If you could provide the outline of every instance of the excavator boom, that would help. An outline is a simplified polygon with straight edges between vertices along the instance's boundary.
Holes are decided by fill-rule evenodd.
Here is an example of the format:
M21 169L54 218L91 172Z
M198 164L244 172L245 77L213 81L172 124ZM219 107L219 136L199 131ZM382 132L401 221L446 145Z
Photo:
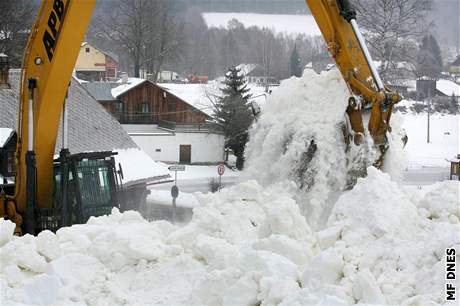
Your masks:
M382 150L382 159L386 146L386 133L389 129L389 122L393 105L403 99L400 95L384 85L380 77L356 22L356 13L348 0L306 0L311 12L319 27L326 42L328 50L334 59L344 79L348 85L352 94L359 98L350 97L349 104L347 111L354 134L355 143L360 144L365 133L361 112L363 104L371 106L371 114L368 125L368 129L376 145ZM377 166L381 166L382 160L377 162Z
M68 87L81 44L89 24L96 0L42 0L41 6L30 34L23 60L21 78L16 159L16 178L15 195L7 197L9 215L13 214L12 202L18 214L26 216L29 220L34 218L33 211L28 203L32 202L36 203L36 208L49 208L52 204L53 182L53 160L57 135L62 111ZM21 217L9 216L14 220Z

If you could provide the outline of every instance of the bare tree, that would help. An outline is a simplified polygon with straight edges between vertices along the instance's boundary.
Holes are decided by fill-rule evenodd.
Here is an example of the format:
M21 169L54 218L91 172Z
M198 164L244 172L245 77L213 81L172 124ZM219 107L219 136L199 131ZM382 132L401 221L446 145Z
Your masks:
M6 53L10 58L10 64L14 67L20 67L22 59L22 56L32 24L36 9L36 3L31 1L21 0L10 1L2 0L0 2L0 53Z
M116 1L112 2L113 8L109 14L107 14L97 22L98 36L103 38L107 38L113 41L126 51L130 55L134 68L134 76L139 77L141 65L144 59L145 42L148 30L147 20L152 17L148 16L149 11L148 9L151 5L151 1L147 0L133 0L129 1Z
M145 57L143 65L153 76L153 81L157 81L159 74L167 60L172 61L176 60L181 54L181 45L183 41L181 27L173 14L173 5L171 1L151 1L149 9L156 18L149 18L147 21L148 32L145 47Z
M264 70L265 78L265 89L267 93L269 89L268 85L268 79L271 75L271 70L273 62L274 55L275 49L275 38L273 32L267 28L264 28L261 33L260 38L260 45L259 62L262 66Z
M372 51L376 58L382 61L380 68L383 78L390 80L397 66L398 61L409 60L414 64L416 61L416 44L426 32L428 26L427 21L427 14L431 8L431 0L355 0L357 10L359 14L359 22L366 30L365 34Z

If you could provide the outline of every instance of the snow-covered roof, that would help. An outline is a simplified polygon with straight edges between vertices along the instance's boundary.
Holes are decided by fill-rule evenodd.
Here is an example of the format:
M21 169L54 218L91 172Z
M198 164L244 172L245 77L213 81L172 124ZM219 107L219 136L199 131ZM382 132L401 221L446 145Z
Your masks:
M255 26L261 28L268 28L273 30L277 33L285 33L289 35L304 34L308 36L320 36L321 34L320 30L313 16L309 15L264 14L248 13L222 13L208 12L202 14L206 24L209 27L221 27L226 28L230 20L235 19L242 23L246 28L248 27Z
M242 63L235 68L240 69L240 74L244 76L246 76L248 74L257 67L257 64L248 64Z
M111 88L111 93L114 98L116 98L133 88L147 81L146 79L136 78L128 78L128 79L127 83L122 83L122 79L117 82L122 84L112 89Z
M196 108L210 116L212 116L214 111L213 103L210 99L214 99L221 95L220 86L221 88L221 83L217 81L212 81L206 84L188 84L166 83L156 84L159 86ZM250 100L255 102L260 105L265 104L265 87L261 86L257 86L253 84L249 84L250 94L255 98Z
M448 80L438 80L436 84L436 89L442 93L448 96L452 96L453 93L454 95L455 96L460 96L460 85L452 81Z
M0 148L4 146L6 142L10 137L13 132L14 131L10 128L0 128Z
M116 165L121 164L123 173L123 182L125 186L134 185L140 181L151 180L156 180L170 177L168 168L161 163L155 162L142 150L135 148L130 148L132 149L117 150L118 155L115 156Z
M207 84L184 84L168 83L164 83L156 84L159 86L189 104L208 115L212 115L213 111L212 102L208 99L207 95L212 94L215 92L214 86L215 82L211 82Z

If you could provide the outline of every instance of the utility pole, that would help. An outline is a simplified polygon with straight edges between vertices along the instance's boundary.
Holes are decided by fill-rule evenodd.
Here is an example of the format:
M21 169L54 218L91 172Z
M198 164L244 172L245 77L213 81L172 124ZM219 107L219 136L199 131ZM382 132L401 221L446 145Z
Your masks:
M431 99L431 87L429 87L428 90L427 107L427 143L430 143L430 117Z

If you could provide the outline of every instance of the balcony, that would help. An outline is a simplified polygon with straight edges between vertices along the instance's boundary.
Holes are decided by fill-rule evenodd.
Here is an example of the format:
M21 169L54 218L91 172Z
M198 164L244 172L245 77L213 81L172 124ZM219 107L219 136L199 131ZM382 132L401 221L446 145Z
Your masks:
M136 114L116 112L112 114L121 124L139 124L158 125L158 127L175 132L182 133L214 133L223 134L223 128L219 125L215 123L210 122L200 123L178 123L168 120L164 120L161 118L168 118L168 115L164 115L149 113L136 113Z

